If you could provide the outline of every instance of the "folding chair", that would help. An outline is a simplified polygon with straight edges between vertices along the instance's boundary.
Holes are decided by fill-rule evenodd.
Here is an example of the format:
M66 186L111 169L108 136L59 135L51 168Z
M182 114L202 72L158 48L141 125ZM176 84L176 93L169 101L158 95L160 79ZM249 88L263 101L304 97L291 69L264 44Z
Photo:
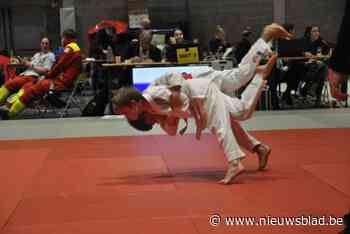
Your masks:
M85 73L81 73L76 80L72 88L68 89L60 90L59 92L51 91L40 100L37 104L40 105L44 104L44 109L41 110L41 117L43 117L51 110L54 112L58 113L60 118L67 116L69 109L74 107L78 108L81 114L82 112L81 101L78 96L79 93L88 82L88 78ZM62 112L58 110L63 109Z

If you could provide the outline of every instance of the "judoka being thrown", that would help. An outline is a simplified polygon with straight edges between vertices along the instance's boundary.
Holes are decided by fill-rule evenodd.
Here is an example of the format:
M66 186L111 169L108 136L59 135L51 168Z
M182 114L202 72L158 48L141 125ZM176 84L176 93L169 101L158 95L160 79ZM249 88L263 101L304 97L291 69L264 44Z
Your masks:
M171 72L157 79L142 93L130 87L121 88L115 95L112 100L116 112L125 115L131 125L140 130L150 130L154 123L158 123L169 135L175 135L177 132L179 120L183 118L187 124L188 117L194 117L196 124L196 138L200 139L202 130L207 128L216 136L223 149L228 162L228 168L225 176L220 182L227 185L245 170L241 161L245 156L240 146L251 152L257 153L259 160L259 169L263 170L267 165L269 155L271 151L270 147L260 142L250 135L241 127L240 122L251 118L259 98L278 56L273 55L268 44L270 40L278 38L287 38L291 36L284 28L274 23L265 27L261 36L242 60L238 68L222 71L211 70L199 73L183 74ZM251 81L242 94L241 99L227 95L232 93L248 83ZM260 66L260 61L264 56L269 58L266 65ZM184 130L179 133L183 134Z

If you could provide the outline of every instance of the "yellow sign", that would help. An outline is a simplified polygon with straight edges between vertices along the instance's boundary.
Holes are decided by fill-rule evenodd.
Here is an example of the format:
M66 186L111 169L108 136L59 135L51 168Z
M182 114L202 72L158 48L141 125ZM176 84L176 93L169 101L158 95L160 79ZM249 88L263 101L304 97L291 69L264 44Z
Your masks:
M198 47L190 47L188 48L180 48L176 50L177 56L177 60L179 64L186 64L195 63L199 63L199 58Z

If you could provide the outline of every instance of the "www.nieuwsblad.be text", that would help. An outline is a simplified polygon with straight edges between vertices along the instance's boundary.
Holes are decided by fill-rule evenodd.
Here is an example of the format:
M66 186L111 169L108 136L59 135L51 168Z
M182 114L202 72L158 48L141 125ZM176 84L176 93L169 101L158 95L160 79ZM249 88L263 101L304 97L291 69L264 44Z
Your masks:
M237 217L231 216L223 217L218 214L214 214L210 216L209 221L210 225L215 226L223 225L230 226L270 226L268 225L275 226L337 226L335 225L343 226L343 219L339 217L331 216L309 216L287 217L266 216L262 217Z

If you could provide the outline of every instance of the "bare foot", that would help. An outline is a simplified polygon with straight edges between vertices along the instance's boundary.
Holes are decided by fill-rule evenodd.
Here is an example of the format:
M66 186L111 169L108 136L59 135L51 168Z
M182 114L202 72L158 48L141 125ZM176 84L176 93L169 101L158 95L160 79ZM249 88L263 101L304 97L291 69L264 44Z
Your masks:
M236 160L233 160L229 162L229 164L225 177L218 183L224 184L228 184L239 175L245 171L244 167L240 162Z
M272 24L266 26L263 31L262 36L263 39L267 42L273 39L283 38L288 39L292 37L292 34L291 34L285 30L282 26L276 23L272 23Z
M266 167L268 162L269 156L272 150L269 146L264 144L261 144L257 147L256 152L258 154L259 162L259 170L264 170Z

